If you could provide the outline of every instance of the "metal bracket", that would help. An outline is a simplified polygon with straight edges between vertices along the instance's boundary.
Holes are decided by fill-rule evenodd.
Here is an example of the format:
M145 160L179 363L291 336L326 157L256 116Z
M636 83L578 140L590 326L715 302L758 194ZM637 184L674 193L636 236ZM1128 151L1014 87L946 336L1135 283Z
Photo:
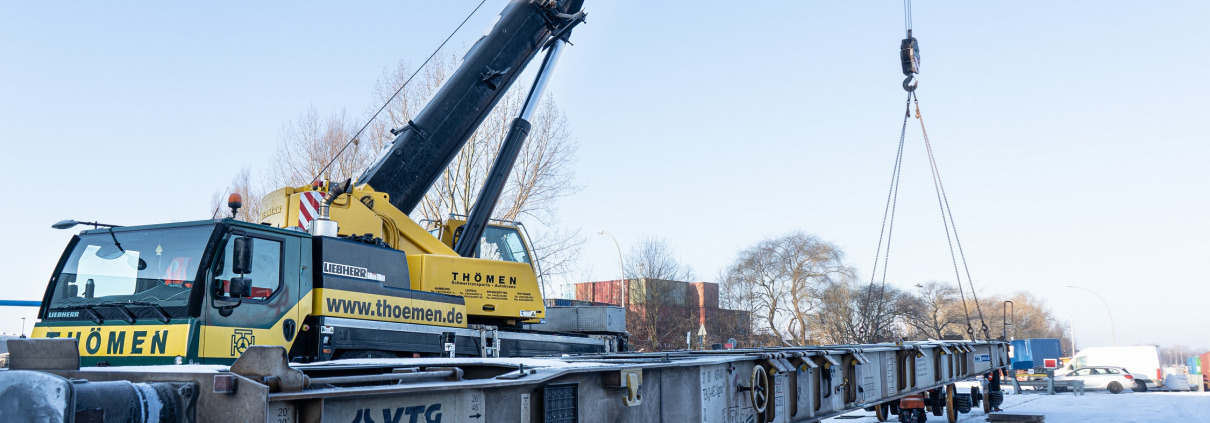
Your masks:
M642 382L642 370L625 370L621 372L624 387L628 390L623 398L623 404L628 407L639 406L642 402L642 395L637 392Z
M495 70L488 67L481 75L481 81L487 83L491 90L496 90L500 88L500 78L511 71L511 67L500 70Z
M642 404L642 395L638 393L642 383L642 369L625 369L615 372L609 372L602 374L601 381L603 387L610 388L625 388L626 392L623 398L623 405L630 407Z
M285 348L281 346L254 345L247 348L230 368L231 372L268 385L271 392L300 392L310 384L309 378L300 371L289 366Z

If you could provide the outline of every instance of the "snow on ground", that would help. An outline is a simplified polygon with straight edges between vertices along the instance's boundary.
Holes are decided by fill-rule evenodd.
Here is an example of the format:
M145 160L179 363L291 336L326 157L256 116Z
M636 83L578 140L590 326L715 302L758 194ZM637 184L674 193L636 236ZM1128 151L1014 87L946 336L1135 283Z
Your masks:
M1078 423L1193 422L1210 422L1210 393L1188 392L1151 392L1137 393L1128 390L1120 394L1111 394L1106 391L1088 391L1084 396L1076 396L1071 393L1049 395L1039 392L1025 391L1020 395L1015 395L1010 387L1006 391L1005 402L1000 407L1008 414L1044 414L1046 423ZM824 421L831 423L859 423L876 422L873 412L858 411ZM986 418L981 405L967 414L959 414L958 422L985 422ZM929 422L946 422L945 416L933 416L929 414ZM969 392L969 388L959 386L959 392ZM892 416L890 421L897 422L897 416Z

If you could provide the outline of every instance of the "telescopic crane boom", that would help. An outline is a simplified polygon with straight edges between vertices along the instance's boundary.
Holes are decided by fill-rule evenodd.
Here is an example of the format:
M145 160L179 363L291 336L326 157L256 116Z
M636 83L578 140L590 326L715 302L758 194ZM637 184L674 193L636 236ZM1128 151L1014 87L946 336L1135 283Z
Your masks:
M366 183L376 191L388 194L390 203L404 213L411 213L450 162L537 53L567 35L571 28L583 20L582 0L542 0L538 1L514 1L505 8L491 32L479 40L464 57L463 63L444 84L425 107L403 128L392 132L398 135L391 145L359 179L359 183Z

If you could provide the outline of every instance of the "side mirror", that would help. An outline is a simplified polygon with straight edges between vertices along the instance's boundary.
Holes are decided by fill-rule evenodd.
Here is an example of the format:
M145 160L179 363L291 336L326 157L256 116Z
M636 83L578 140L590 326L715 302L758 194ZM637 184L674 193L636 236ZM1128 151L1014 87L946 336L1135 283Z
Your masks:
M232 298L245 298L251 296L252 281L250 278L238 277L233 277L229 283L229 296Z
M242 236L234 239L232 263L232 272L240 275L252 273L251 267L253 247L251 239Z

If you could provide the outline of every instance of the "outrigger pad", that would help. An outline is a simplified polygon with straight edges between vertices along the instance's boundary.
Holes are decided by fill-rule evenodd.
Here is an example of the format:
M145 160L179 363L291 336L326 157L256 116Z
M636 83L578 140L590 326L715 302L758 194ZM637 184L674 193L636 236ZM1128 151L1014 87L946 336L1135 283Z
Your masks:
M7 345L10 355L9 368L15 370L78 370L80 360L78 342L76 338L30 339L15 338L7 340Z

